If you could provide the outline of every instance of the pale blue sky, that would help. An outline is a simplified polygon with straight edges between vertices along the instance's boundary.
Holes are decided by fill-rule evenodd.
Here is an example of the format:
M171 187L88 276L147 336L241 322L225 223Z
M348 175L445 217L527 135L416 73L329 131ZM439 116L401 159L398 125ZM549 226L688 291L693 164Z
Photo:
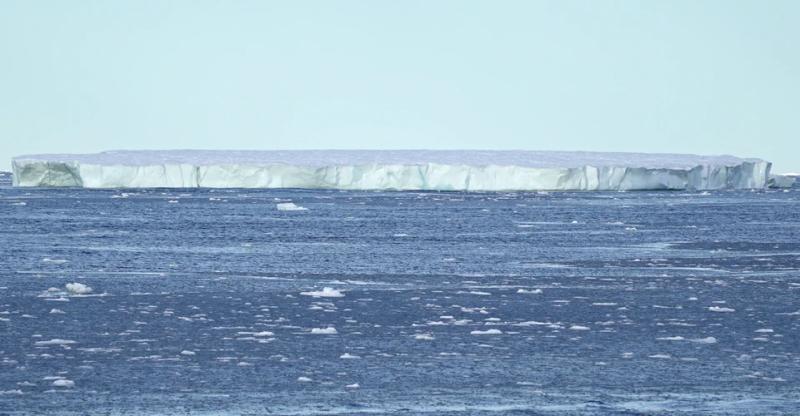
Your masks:
M48 152L91 152L113 149L202 148L214 149L389 148L464 148L678 152L762 157L775 162L776 171L800 171L800 1L453 1L437 0L415 1L141 1L56 1L0 0L0 169L8 169L12 155Z

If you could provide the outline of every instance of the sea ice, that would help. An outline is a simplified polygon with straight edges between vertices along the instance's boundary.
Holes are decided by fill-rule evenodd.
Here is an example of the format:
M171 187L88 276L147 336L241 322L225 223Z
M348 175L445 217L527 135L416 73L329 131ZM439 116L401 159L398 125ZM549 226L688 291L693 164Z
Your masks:
M726 313L735 312L735 309L724 307L723 307L712 306L708 308L709 311L714 312L719 312Z
M77 343L73 340L59 339L50 339L52 340L40 341L36 341L34 344L37 346L41 346L62 345L68 345Z
M79 283L67 283L65 286L67 290L70 294L76 295L80 295L92 293L93 289L85 284Z
M56 387L62 387L69 388L74 387L75 383L74 381L66 379L57 379L52 382L52 385Z
M338 332L335 327L330 326L326 328L312 328L310 332L312 334L318 334L325 335L338 334Z
M312 291L302 292L299 294L306 296L317 297L324 297L335 298L344 297L344 295L341 291L334 289L330 287L325 287L320 291Z
M277 210L282 211L304 211L308 210L307 208L300 206L297 205L291 202L286 202L288 203L280 203L276 204L276 206Z
M490 329L486 330L474 330L469 333L472 335L499 335L504 333L501 330L497 329Z

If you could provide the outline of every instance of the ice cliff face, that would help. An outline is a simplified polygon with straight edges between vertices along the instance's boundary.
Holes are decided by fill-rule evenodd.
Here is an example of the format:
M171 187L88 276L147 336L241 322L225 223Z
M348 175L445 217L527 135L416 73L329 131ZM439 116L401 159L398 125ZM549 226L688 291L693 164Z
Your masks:
M770 175L768 181L768 186L771 188L792 188L795 183L797 175L790 174L786 174L782 175L777 174L775 175Z
M742 159L730 156L707 156L668 154L518 151L354 151L332 150L290 151L177 151L118 151L81 155L33 155L17 157L12 162L15 186L109 188L196 187L219 188L266 188L436 190L485 191L524 190L626 190L735 189L762 188L767 187L771 163L758 159Z

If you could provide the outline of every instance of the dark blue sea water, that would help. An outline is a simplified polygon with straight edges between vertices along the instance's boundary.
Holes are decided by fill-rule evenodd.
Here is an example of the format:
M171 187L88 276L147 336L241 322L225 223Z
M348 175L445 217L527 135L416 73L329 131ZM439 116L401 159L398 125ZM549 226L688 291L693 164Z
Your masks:
M751 192L505 193L365 192L281 190L137 190L15 189L0 187L0 414L94 415L403 414L798 414L800 402L800 190ZM275 205L290 200L306 211L279 211ZM327 286L342 297L310 297Z

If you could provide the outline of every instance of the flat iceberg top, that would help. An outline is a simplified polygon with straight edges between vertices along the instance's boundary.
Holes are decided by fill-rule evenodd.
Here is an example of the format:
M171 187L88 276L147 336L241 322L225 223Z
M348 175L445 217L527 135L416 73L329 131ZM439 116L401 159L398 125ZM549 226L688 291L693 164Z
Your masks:
M313 167L373 165L418 165L427 164L485 166L515 166L539 168L576 168L585 166L604 167L687 168L703 165L718 166L734 166L746 162L761 162L761 159L744 159L728 155L710 156L678 154L549 151L447 150L285 150L281 151L211 150L121 150L89 154L48 154L26 155L13 158L17 162L75 162L80 164L138 166L172 164L189 164L197 166L228 165L287 165Z

